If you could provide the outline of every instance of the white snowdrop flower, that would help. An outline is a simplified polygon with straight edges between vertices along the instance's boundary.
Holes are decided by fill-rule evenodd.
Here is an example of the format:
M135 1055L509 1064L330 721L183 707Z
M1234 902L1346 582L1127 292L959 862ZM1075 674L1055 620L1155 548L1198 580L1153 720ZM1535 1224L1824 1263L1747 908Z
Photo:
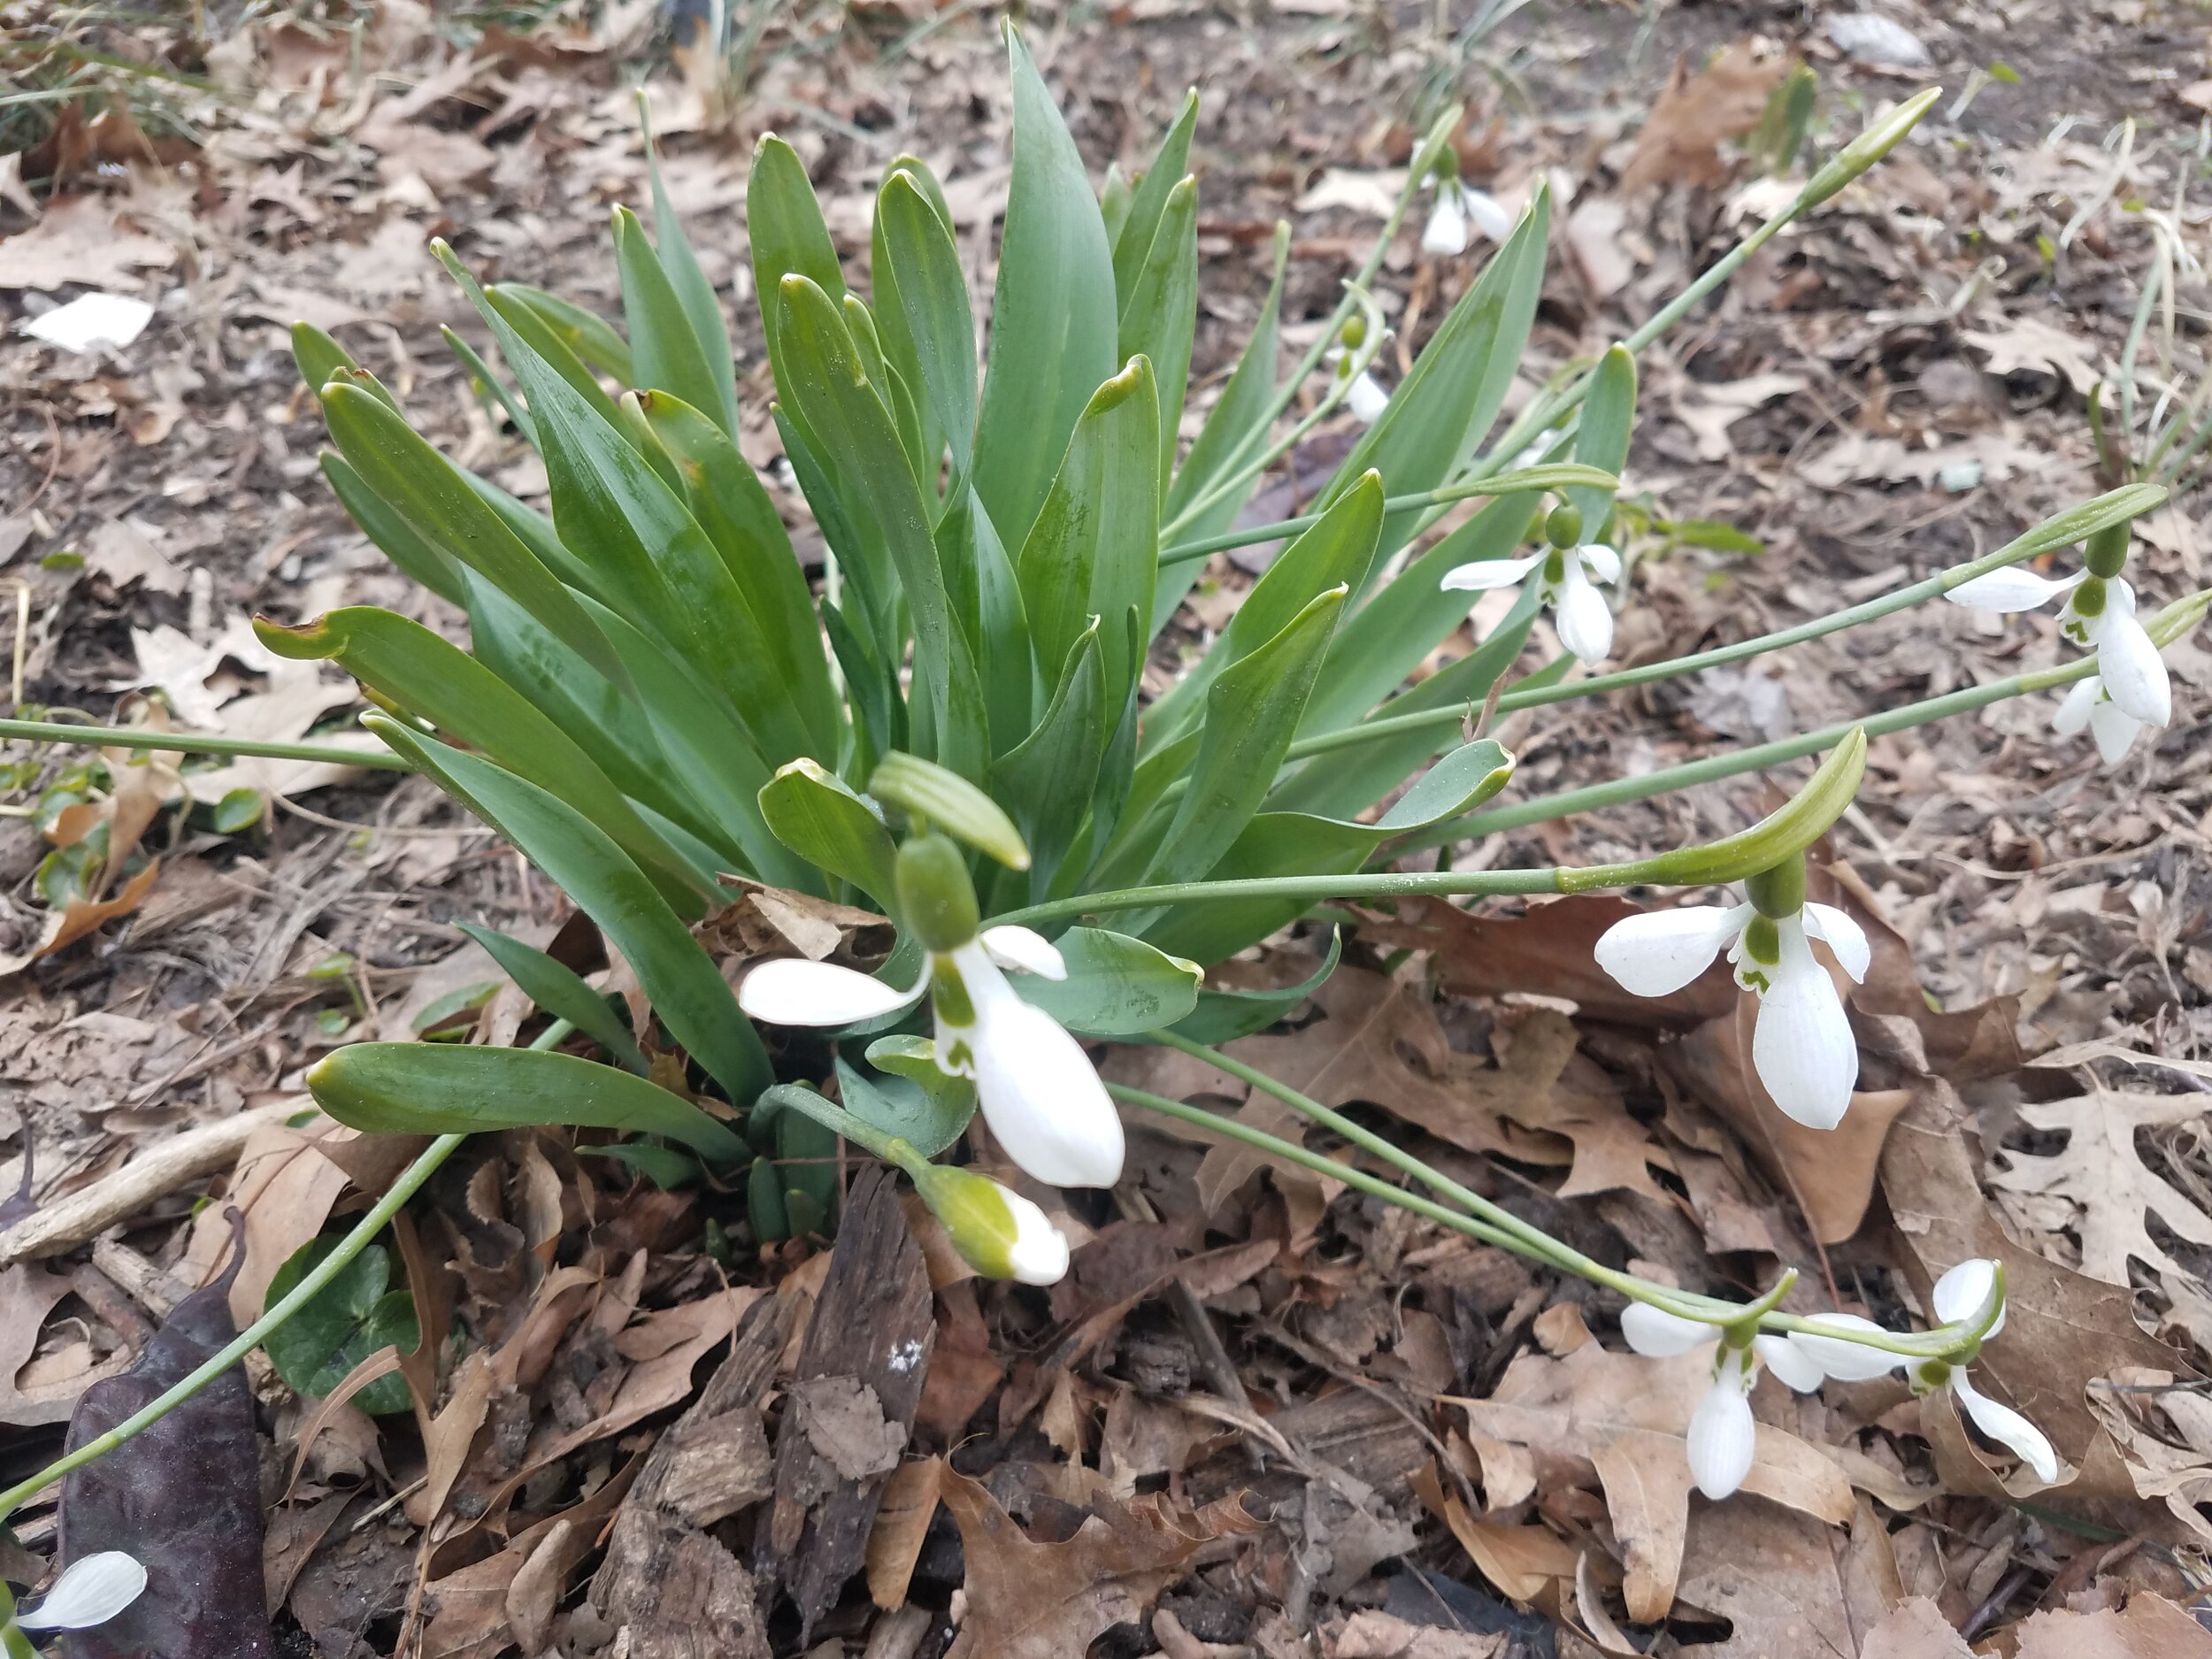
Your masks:
M1371 426L1380 419L1389 404L1389 394L1366 369L1352 372L1353 352L1338 347L1325 355L1324 362L1335 372L1339 379L1350 378L1344 397L1345 405L1365 425Z
M1429 255L1449 257L1463 254L1468 244L1468 217L1462 191L1455 180L1437 180L1436 199L1421 239L1421 250Z
M1665 997L1693 982L1725 948L1738 984L1759 996L1751 1056L1761 1082L1785 1114L1811 1128L1833 1129L1847 1110L1858 1072L1858 1049L1835 984L1810 949L1810 940L1824 941L1853 981L1863 981L1871 957L1864 931L1846 913L1832 906L1807 902L1793 913L1769 917L1749 901L1732 907L1696 906L1640 914L1618 922L1598 941L1594 952L1599 965L1632 995Z
M1623 568L1618 553L1608 545L1580 542L1581 514L1571 506L1562 506L1550 514L1545 531L1552 545L1544 550L1523 558L1479 561L1457 566L1445 573L1440 584L1445 589L1482 591L1515 585L1535 573L1542 602L1551 609L1561 643L1586 665L1596 665L1609 655L1614 632L1614 615L1599 585L1617 583Z
M800 959L776 959L756 967L740 986L739 1002L748 1015L770 1024L834 1027L875 1019L910 1007L929 991L935 1016L937 1064L944 1071L974 1079L980 1110L993 1133L1017 1164L1038 1180L1061 1187L1110 1187L1119 1179L1125 1147L1119 1117L1082 1047L1050 1014L1020 998L1002 969L1028 972L1050 979L1066 977L1057 948L1027 927L998 926L949 950L931 952L914 987L903 992L851 969Z
M2113 706L2139 724L2164 727L2171 718L2171 691L2168 672L2156 646L2137 617L2135 591L2124 579L2098 577L2085 570L2068 578L2052 580L2017 567L2007 567L1970 580L1945 595L1953 603L2007 614L2033 610L2063 595L2058 618L2062 633L2077 644L2096 651L2099 681ZM2103 731L2095 732L2107 760L2116 758ZM2086 712L2062 732L2077 733L2091 721Z
M34 1611L17 1615L15 1625L24 1631L87 1629L105 1623L129 1607L143 1593L147 1581L146 1569L136 1558L123 1551L105 1551L84 1556L68 1564Z
M1824 1379L1820 1368L1781 1336L1761 1333L1745 1348L1725 1341L1723 1326L1682 1317L1645 1303L1632 1302L1621 1317L1622 1332L1634 1351L1653 1357L1671 1357L1717 1342L1714 1381L1695 1408L1686 1432L1687 1458L1698 1490L1714 1501L1728 1497L1740 1488L1754 1462L1755 1428L1748 1397L1763 1363L1792 1389L1802 1393L1816 1389Z
M1924 1396L1947 1387L1959 1407L1982 1433L2016 1453L2046 1483L2056 1480L2059 1463L2049 1440L2021 1413L1978 1392L1966 1370L1982 1344L2001 1332L2006 1321L2006 1310L1997 1290L1998 1263L1985 1258L1970 1258L1945 1272L1934 1285L1932 1300L1935 1317L1946 1325L1988 1322L1967 1351L1957 1358L1918 1361L1841 1338L1825 1338L1808 1333L1793 1333L1793 1340L1827 1376L1840 1380L1864 1380L1904 1366L1916 1393ZM1853 1315L1824 1315L1817 1321L1821 1325L1877 1332L1881 1328Z
M2101 673L2075 683L2056 710L2052 722L2054 731L2062 736L2076 736L2085 729L2090 732L2102 759L2108 765L2116 765L2129 751L2147 724L2124 710L2109 695Z
M1495 198L1486 192L1463 188L1461 194L1461 202L1467 219L1473 228L1493 242L1502 242L1511 234L1516 220Z

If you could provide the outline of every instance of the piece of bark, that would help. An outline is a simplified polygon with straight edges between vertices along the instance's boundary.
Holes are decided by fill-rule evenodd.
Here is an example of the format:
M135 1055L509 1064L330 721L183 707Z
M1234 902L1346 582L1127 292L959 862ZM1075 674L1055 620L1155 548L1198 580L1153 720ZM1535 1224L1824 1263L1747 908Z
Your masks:
M626 1629L630 1659L770 1659L753 1576L729 1551L701 1529L772 1490L759 1406L799 1315L796 1300L780 1295L757 1303L741 1324L729 1355L691 1407L659 1440L623 1502L589 1594L591 1612L617 1645Z
M756 1540L754 1571L765 1591L787 1590L801 1612L801 1647L849 1578L861 1568L881 1491L910 1432L925 1384L935 1329L929 1283L922 1253L912 1237L890 1172L872 1166L862 1171L849 1193L828 1271L817 1302L777 1437L774 1501Z

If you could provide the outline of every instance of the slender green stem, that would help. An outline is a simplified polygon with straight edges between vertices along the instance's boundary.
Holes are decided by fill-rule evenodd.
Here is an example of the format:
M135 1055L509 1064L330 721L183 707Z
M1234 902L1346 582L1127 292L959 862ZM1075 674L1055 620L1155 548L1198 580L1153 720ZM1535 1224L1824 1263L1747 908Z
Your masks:
M334 744L282 742L201 733L160 732L142 728L81 724L77 722L0 718L0 739L104 747L119 747L199 755L262 757L327 763L382 770L411 770L403 757L382 749L357 749Z
M991 925L1036 925L1093 914L1201 902L1220 902L1253 898L1322 900L1448 895L1466 895L1548 893L1559 892L1560 869L1550 868L1483 872L1389 872L1183 882L1080 895L1011 910L990 918Z
M332 1251L304 1275L298 1285L219 1352L138 1412L0 1494L0 1522L52 1483L129 1440L213 1382L312 1300L350 1263L468 1137L450 1133L433 1140ZM535 1050L553 1048L574 1029L567 1021L557 1019L528 1046Z
M1630 688L1740 661L1846 630L1936 598L1987 573L2082 540L2093 527L2148 512L2167 498L2162 486L2138 483L2111 491L2054 518L1993 553L1866 602L1794 626L1699 653L1573 681L1504 692L1496 706L1499 713ZM1456 733L1464 718L1462 708L1448 707L1401 716L1386 715L1344 729L1294 741L1285 756L1288 762L1422 728Z

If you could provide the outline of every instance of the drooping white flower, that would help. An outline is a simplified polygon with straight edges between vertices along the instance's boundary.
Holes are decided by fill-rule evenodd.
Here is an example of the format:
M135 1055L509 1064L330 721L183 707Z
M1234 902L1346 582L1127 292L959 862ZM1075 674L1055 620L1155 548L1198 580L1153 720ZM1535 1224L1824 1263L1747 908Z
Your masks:
M1463 253L1468 244L1467 215L1462 191L1455 180L1437 180L1436 199L1424 231L1420 245L1423 252L1434 256L1452 257Z
M1792 1389L1804 1394L1820 1386L1822 1370L1783 1336L1761 1333L1745 1348L1724 1341L1724 1327L1676 1315L1644 1302L1632 1302L1621 1317L1622 1332L1634 1351L1653 1357L1671 1357L1717 1342L1714 1381L1695 1408L1686 1432L1687 1455L1692 1475L1701 1492L1716 1501L1733 1494L1749 1473L1755 1455L1755 1427L1748 1399L1762 1363Z
M1478 561L1452 568L1440 580L1446 589L1480 591L1516 585L1539 569L1541 601L1551 608L1561 642L1586 665L1595 665L1609 655L1614 631L1614 613L1597 584L1609 585L1618 581L1622 568L1619 555L1608 545L1593 543L1567 548L1552 547L1529 557L1514 559Z
M1871 949L1862 928L1846 913L1831 906L1807 902L1796 915L1770 918L1747 902L1732 907L1701 906L1642 913L1616 923L1598 941L1594 953L1600 966L1633 995L1665 997L1694 981L1725 948L1739 986L1759 995L1752 1055L1755 1072L1778 1108L1797 1122L1819 1129L1833 1128L1847 1112L1858 1073L1858 1048L1834 983L1810 949L1810 940L1822 940L1855 983L1864 980Z
M1468 219L1473 228L1493 242L1502 242L1512 234L1515 219L1495 198L1486 192L1463 187L1461 193L1461 202Z
M929 956L914 987L903 992L850 969L795 958L762 963L741 984L737 999L747 1015L771 1024L836 1027L884 1017L913 1005L926 992L933 992L937 1064L945 1072L973 1079L981 1111L993 1133L1017 1164L1040 1181L1060 1187L1109 1187L1119 1179L1125 1145L1118 1114L1080 1044L1048 1013L1022 999L1005 977L1002 967L1061 979L1067 971L1056 947L1027 927L988 927L964 945Z
M1825 1338L1809 1333L1792 1333L1792 1340L1829 1377L1840 1380L1864 1380L1904 1366L1916 1393L1924 1396L1946 1387L1978 1431L2018 1455L2046 1483L2056 1480L2059 1463L2049 1440L2020 1412L1985 1395L1974 1386L1966 1369L1973 1355L1958 1359L1918 1361L1841 1338ZM1992 1310L1999 1263L1986 1258L1969 1258L1943 1274L1933 1286L1932 1303L1936 1318L1944 1325L1989 1323L1974 1342L1975 1350L2003 1329L2007 1311L2001 1299ZM1856 1316L1820 1315L1819 1324L1870 1331L1881 1328Z
M2085 729L2090 732L2102 759L2108 765L2116 765L2131 749L2138 735L2146 728L2146 724L2126 711L2109 695L2101 675L2093 673L2073 685L2054 716L2053 730L2062 736L2076 736Z
M14 1624L23 1631L87 1629L104 1623L127 1609L143 1593L148 1578L144 1565L125 1551L104 1551L79 1558L66 1566L35 1610L17 1615Z
M1356 359L1354 353L1343 348L1334 348L1324 356L1324 363L1341 380L1348 377L1349 383L1344 394L1344 403L1365 425L1371 426L1380 419L1389 404L1389 394L1365 368L1354 372L1350 366Z
M2171 718L2171 691L2168 672L2156 646L2136 615L2136 596L2131 585L2122 578L2098 578L2085 571L2064 579L2048 579L2016 566L1986 573L1950 590L1945 596L1955 603L2004 614L2034 610L2064 595L2059 616L2061 631L2077 644L2097 652L2098 679L2114 707L2140 725L2165 726ZM2095 732L2107 760L2116 759L2103 730ZM2087 712L2061 731L2078 732L2091 722Z

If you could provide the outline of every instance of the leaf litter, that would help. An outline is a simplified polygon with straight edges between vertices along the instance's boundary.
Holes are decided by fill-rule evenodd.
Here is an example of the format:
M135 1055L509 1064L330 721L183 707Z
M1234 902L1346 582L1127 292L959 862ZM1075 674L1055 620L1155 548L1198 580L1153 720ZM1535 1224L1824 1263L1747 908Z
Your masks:
M1718 1292L1793 1267L1869 1313L1923 1309L1932 1280L1971 1255L2007 1263L2013 1324L1979 1363L2066 1460L2049 1492L1893 1381L1757 1400L1760 1497L1708 1507L1679 1476L1680 1403L1698 1362L1621 1354L1605 1299L1302 1173L1143 1129L1128 1214L1075 1217L1089 1237L1065 1298L939 1276L925 1235L898 1303L930 1354L890 1409L858 1367L804 1374L834 1255L802 1241L734 1258L703 1224L718 1195L667 1192L582 1157L567 1135L490 1141L393 1237L395 1271L424 1327L457 1336L394 1356L407 1405L363 1430L264 1373L261 1426L317 1440L267 1522L275 1617L319 1653L798 1652L795 1609L763 1594L781 1463L818 1555L816 1617L843 1651L1493 1655L1532 1617L1560 1650L1675 1641L1683 1652L1965 1652L1992 1633L2030 1658L2190 1652L2211 1490L2212 1158L2186 1070L2132 1079L2091 1054L2070 1071L2022 1071L2016 1038L2187 1063L2212 1047L2201 768L2172 745L2126 791L2041 741L2043 714L1882 741L1838 878L1857 883L1878 964L1852 997L1866 1081L1849 1144L1793 1145L1745 1068L1724 976L1631 1004L1589 965L1624 900L1471 913L1433 900L1361 913L1343 966L1291 1019L1231 1052L1401 1135L1475 1186L1608 1258ZM198 155L73 175L35 222L0 219L1 304L27 313L78 287L161 302L127 363L2 346L13 383L3 529L34 620L23 641L29 694L105 718L118 685L167 684L178 724L304 736L347 706L349 688L229 651L236 618L374 602L457 623L379 570L319 488L273 323L311 298L477 459L514 459L451 371L404 357L442 191L465 202L480 253L603 305L611 298L583 231L641 177L618 99L623 25L453 49L419 7L385 6L357 62L346 41L287 18L239 33L244 88ZM1945 72L2002 57L1955 150L1872 176L1753 265L1671 366L1631 469L1667 520L1741 526L1763 557L1673 546L1638 571L1642 603L1622 619L1680 641L1733 636L1830 606L1901 560L1950 563L2033 518L2089 476L2079 396L2118 344L2097 286L2140 268L2138 233L2116 211L2070 239L2050 289L2020 273L2113 172L2111 154L2042 117L2065 106L2114 117L2162 94L2118 10L1987 37L1974 18L1906 6ZM297 1070L342 1031L486 972L442 962L456 917L549 931L558 895L410 786L294 763L186 764L152 791L111 766L105 887L53 915L12 900L10 1053L32 1046L1 1103L39 1150L44 1203L126 1171L167 1136L296 1091ZM1635 91L1619 81L1634 20L1617 7L1569 6L1548 27L1595 48L1572 63L1516 57L1553 94L1486 140L1483 173L1501 201L1557 171L1580 196L1571 278L1538 326L1533 362L1600 347L1717 250L1734 200L1763 183L1745 161L1793 49L1824 95L1890 96L1878 67L1839 65L1821 40L1733 39L1730 8L1665 10ZM1099 88L1077 134L1095 163L1156 123L1167 89L1209 74L1209 266L1263 288L1242 250L1294 209L1302 252L1286 319L1326 306L1354 234L1387 209L1404 63L1346 52L1348 8L1303 5L1245 37L1146 17L1068 33L1056 74ZM848 231L879 157L841 129L940 134L964 234L1003 186L990 40L958 19L887 58L879 38L807 14L776 22L751 115L796 133ZM221 1263L227 1228L188 1220L204 1171L147 1197L114 1237L5 1269L11 1432L37 1462L65 1412ZM247 1211L235 1315L288 1259L358 1210L398 1168L311 1125L256 1138L214 1187ZM1787 672L1794 720L1960 687L2043 642L2030 626L1915 619ZM1570 786L1670 763L1708 740L1718 704L1655 687L1634 711L1509 716L1528 787ZM1740 786L1508 834L1489 859L1606 858L1735 826L1757 805ZM736 268L739 166L687 86L665 111L673 188L718 275ZM1294 1122L1238 1081L1159 1050L1118 1050L1109 1070L1282 1132ZM756 894L721 948L840 949L849 919ZM184 802L309 795L334 826L281 811L247 837L211 834ZM1294 985L1320 941L1282 941L1232 966ZM257 297L227 306L179 272L243 279ZM1189 625L1246 580L1211 567ZM1970 280L1992 247L2013 261L2002 283Z

